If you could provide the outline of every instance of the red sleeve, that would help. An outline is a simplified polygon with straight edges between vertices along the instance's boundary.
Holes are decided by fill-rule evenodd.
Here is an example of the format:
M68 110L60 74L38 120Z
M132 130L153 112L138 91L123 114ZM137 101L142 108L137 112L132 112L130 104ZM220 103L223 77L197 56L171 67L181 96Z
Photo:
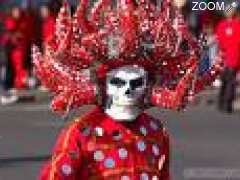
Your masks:
M48 43L52 41L51 40L54 38L55 30L55 20L51 15L45 22L44 24L43 22L43 29L42 27L43 35L43 39L44 43Z
M81 155L78 131L77 125L73 124L68 128L61 133L58 139L53 152L53 155L50 161L46 164L41 172L40 178L38 179L43 180L75 180L77 175L77 168L78 170L81 164Z

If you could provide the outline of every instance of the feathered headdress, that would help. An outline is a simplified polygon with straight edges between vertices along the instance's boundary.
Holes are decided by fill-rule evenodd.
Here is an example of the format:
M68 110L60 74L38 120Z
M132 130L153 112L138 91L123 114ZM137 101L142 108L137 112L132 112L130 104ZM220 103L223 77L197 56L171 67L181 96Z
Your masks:
M191 95L199 91L212 81L219 70L219 64L215 65L201 77L197 77L198 60L201 52L197 41L189 32L178 9L173 6L169 0L164 0L161 4L157 1L149 0L141 0L137 1L131 0L100 0L96 2L93 8L90 8L90 4L88 0L82 0L74 15L72 17L67 1L65 1L60 11L56 21L56 33L54 39L46 44L43 55L36 46L33 47L33 57L37 75L48 89L55 94L52 106L55 111L62 113L67 111L73 108L77 108L83 105L97 103L97 95L103 92L106 73L110 70L125 65L138 65L144 67L149 73L154 82L150 96L151 101L153 105L168 108L180 108L186 101L186 96Z

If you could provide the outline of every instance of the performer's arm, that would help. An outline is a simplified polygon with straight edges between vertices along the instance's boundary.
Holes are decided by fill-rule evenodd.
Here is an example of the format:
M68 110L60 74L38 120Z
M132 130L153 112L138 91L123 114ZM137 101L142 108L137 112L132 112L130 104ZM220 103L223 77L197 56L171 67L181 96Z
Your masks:
M39 179L42 180L75 180L76 178L76 170L80 168L81 162L81 156L79 148L81 148L80 145L77 140L78 134L78 128L75 127L78 125L72 124L68 129L61 133L60 137L58 139L56 146L55 146L52 158L44 167L42 171Z

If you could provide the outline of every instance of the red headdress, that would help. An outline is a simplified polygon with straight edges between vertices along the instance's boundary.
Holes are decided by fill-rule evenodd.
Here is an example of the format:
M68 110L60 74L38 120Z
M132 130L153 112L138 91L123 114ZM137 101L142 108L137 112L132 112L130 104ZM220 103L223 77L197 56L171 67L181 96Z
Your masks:
M33 47L33 57L37 75L45 86L56 95L52 104L54 110L62 113L70 109L79 107L83 105L97 103L97 94L102 91L104 85L106 72L112 69L125 65L136 65L144 67L150 73L150 79L154 79L154 84L150 96L151 101L153 105L168 108L177 108L181 107L189 93L192 95L202 89L213 80L219 69L219 64L215 65L201 77L196 76L200 52L198 44L188 31L185 25L182 17L178 10L171 4L170 0L166 0L161 4L152 0L141 0L137 2L133 0L119 0L115 2L111 0L100 0L95 4L93 8L89 8L89 0L82 0L78 8L73 16L71 16L68 3L65 1L56 21L56 31L55 38L46 45L44 54L41 54L37 47Z

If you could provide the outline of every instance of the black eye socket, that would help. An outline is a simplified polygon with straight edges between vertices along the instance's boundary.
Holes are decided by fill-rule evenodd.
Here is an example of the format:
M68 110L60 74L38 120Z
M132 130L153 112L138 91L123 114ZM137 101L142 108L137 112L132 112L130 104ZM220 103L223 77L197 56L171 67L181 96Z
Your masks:
M139 79L131 80L130 83L130 87L133 89L135 89L142 86L144 83L144 79L142 78L137 78Z
M125 81L119 78L113 78L110 80L110 84L114 85L118 87L121 87L125 85L127 83Z

